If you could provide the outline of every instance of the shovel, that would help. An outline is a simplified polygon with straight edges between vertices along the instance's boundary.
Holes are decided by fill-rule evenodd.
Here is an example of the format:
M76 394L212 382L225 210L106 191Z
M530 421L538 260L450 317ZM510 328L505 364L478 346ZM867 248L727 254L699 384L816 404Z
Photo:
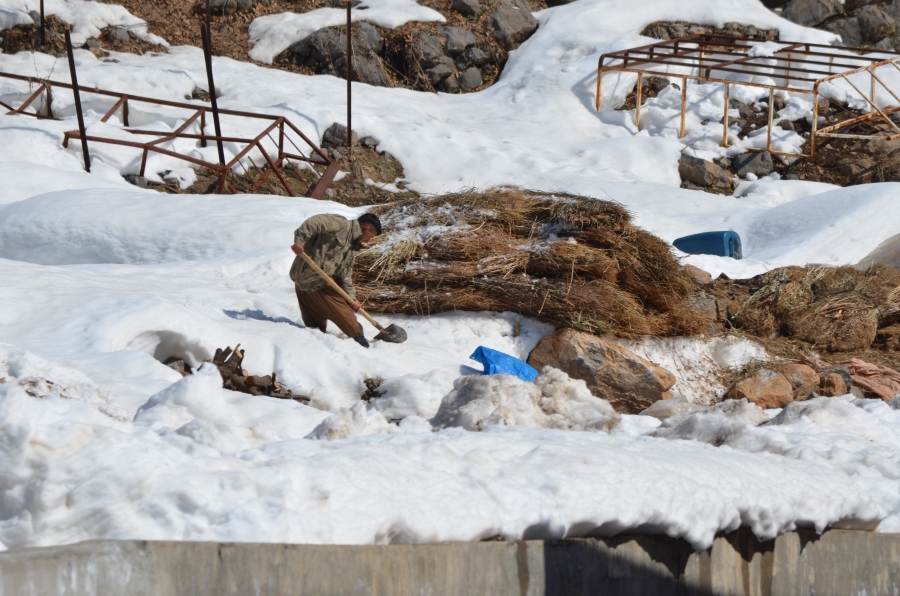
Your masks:
M405 342L407 338L407 334L405 330L395 324L391 324L386 328L373 319L361 306L358 312L364 316L369 322L379 330L379 332L374 339L380 340L391 343L401 343ZM342 287L338 284L313 261L314 260L304 252L299 254L319 276L333 288L351 305L354 300L345 291Z

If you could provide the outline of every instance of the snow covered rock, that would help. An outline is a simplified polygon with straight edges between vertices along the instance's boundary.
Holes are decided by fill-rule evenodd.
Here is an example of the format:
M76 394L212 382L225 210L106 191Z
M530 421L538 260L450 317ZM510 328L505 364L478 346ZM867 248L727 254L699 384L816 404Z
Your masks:
M784 9L781 16L793 22L806 26L814 26L839 13L842 11L842 3L837 0L791 0Z
M539 23L529 12L517 8L507 7L496 10L491 19L491 25L494 31L495 38L508 50L514 49L526 40L537 30Z
M784 375L775 372L767 369L761 369L749 377L735 383L729 391L727 395L729 399L736 400L745 399L765 409L780 408L793 401L793 387Z
M380 411L368 408L366 402L360 402L349 408L343 409L322 421L306 438L332 440L383 433L395 433L398 427L390 425Z
M608 401L618 412L636 414L644 410L656 401L672 397L669 390L677 380L672 373L616 343L582 332L571 329L563 329L542 339L528 357L527 363L539 370L548 365L561 370L574 378L583 380L594 395Z
M593 396L584 381L570 378L566 373L549 366L544 368L534 382L527 382L510 375L471 375L460 378L454 384L454 390L444 397L439 410L432 422L435 427L461 427L475 432L497 425L608 432L621 419L608 402Z

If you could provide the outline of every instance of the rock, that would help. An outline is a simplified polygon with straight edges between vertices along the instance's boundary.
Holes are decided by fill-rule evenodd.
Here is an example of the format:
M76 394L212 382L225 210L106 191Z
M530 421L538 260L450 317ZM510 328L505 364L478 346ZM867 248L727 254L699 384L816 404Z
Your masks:
M794 400L793 388L790 382L783 375L767 369L760 369L749 377L735 383L729 390L727 394L728 399L740 399L745 398L749 401L765 409L776 408L781 408Z
M734 185L734 179L731 173L714 163L706 161L696 157L682 154L679 163L679 173L683 181L690 183L702 188L711 187L719 189L731 189Z
M641 85L645 95L654 97L665 88L672 83L666 78L654 76L642 77L642 85Z
M452 61L448 57L443 57L441 62L433 67L426 70L425 73L432 85L435 85L449 76L455 73L455 68Z
M751 25L743 25L739 23L727 23L721 28L680 21L657 21L646 26L640 35L662 40L674 39L691 34L703 34L724 35L774 41L779 39L779 29L760 29Z
M483 82L481 71L478 68L470 67L463 72L459 77L459 84L461 89L465 91L473 90L480 86Z
M85 42L85 43L82 47L89 50L92 49L100 48L101 45L98 41L94 40L89 40Z
M789 131L795 131L795 127L792 121L788 120L780 120L777 124L781 129Z
M784 9L780 16L786 19L805 26L814 26L839 13L843 10L842 3L837 0L791 0Z
M147 188L147 182L145 177L134 174L129 174L124 176L124 179L131 184L136 186L140 188Z
M346 147L347 141L347 127L334 122L324 133L322 139L321 147L325 148ZM355 131L351 131L351 142L355 145L358 141L358 136Z
M449 93L458 93L460 89L459 84L458 78L456 74L452 74L444 79L437 85L437 89L442 92Z
M671 398L670 390L676 379L672 373L635 354L619 344L582 332L571 329L562 329L542 339L528 357L528 364L540 370L547 365L560 369L574 378L584 380L593 394L609 401L619 413L637 414L659 400Z
M510 8L501 8L494 12L491 18L491 25L494 31L494 36L505 49L511 50L516 48L537 30L539 23L530 13L522 9Z
M753 153L747 153L736 156L732 161L732 167L734 171L738 176L745 177L752 172L758 177L766 176L772 172L773 168L773 162L771 154L767 152L755 152Z
M370 136L366 136L359 140L360 145L369 148L374 148L378 146L380 142L377 138Z
M872 44L894 34L896 28L896 24L894 19L886 13L875 6L869 4L855 12L861 37L863 44Z
M686 263L685 268L693 279L696 282L704 285L711 282L712 280L711 274L695 266Z
M887 37L872 45L871 48L874 50L886 51L891 52L895 51L894 43L893 43L891 37Z
M872 158L865 156L852 157L847 158L838 164L836 169L843 175L855 180L872 172L875 166L875 162Z
M288 48L288 56L294 64L311 68L318 74L329 74L346 79L346 48L347 40L345 34L334 28L327 28L319 30ZM383 62L378 54L383 48L383 41L375 29L367 23L360 23L352 39L353 49L352 72L353 80L377 86L390 86Z
M253 8L254 0L210 0L210 8L212 13L219 14L231 14L235 12L246 12ZM199 11L205 11L205 2L200 5Z
M423 33L420 33L413 45L412 52L414 58L424 70L436 66L444 56L443 49L440 38Z
M446 50L449 55L455 56L461 53L470 47L478 43L477 37L469 31L458 27L440 27L439 30L446 38Z
M451 9L465 16L474 16L481 13L483 9L478 0L453 0L451 3Z
M856 11L848 18L836 20L824 27L826 29L841 36L840 45L849 47L874 44L894 34L896 27L896 21L889 13L881 10L875 6L870 5L863 7Z
M835 372L819 373L819 378L818 393L822 396L831 397L844 395L848 393L847 385L841 375Z
M781 373L790 383L793 389L793 399L796 401L804 400L811 396L819 387L819 375L812 367L803 364L793 363L785 366L781 369Z
M40 14L38 11L34 10L30 10L28 14L32 20L35 25L40 26L41 18L40 19Z
M468 48L458 60L462 70L471 66L481 67L488 63L492 60L492 55L484 49L476 46Z
M109 31L109 35L112 39L127 43L130 41L130 35L128 29L125 27L121 27L117 26L115 27L111 27Z

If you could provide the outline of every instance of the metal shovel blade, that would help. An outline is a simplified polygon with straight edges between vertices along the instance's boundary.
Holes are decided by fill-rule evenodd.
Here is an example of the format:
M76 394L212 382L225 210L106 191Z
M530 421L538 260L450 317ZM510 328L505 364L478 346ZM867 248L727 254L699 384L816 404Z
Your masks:
M407 334L405 330L395 324L392 324L387 327L381 329L374 339L392 343L404 343L407 339Z

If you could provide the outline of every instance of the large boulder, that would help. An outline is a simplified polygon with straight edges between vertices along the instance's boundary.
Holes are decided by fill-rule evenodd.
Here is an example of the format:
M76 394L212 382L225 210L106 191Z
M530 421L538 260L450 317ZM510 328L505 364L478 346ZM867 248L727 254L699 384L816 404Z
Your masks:
M865 46L871 45L893 34L896 28L896 21L890 15L874 6L869 5L862 8L855 12L848 18L836 20L824 27L826 29L841 36L840 45L848 47Z
M318 74L328 74L346 79L347 60L346 55L347 38L345 34L334 28L326 28L319 30L288 48L288 56L295 65L308 67ZM357 25L357 35L352 36L352 80L379 86L391 86L379 53L383 48L383 41L373 26L363 22Z
M585 381L592 394L608 401L620 413L637 414L659 400L671 398L670 390L677 379L671 372L637 355L623 346L590 334L566 328L556 332L542 339L529 356L527 363L539 370L548 365L566 372L570 377Z
M764 409L781 408L793 401L794 390L787 378L783 375L767 369L760 369L751 376L737 382L730 388L726 398L738 400L744 398Z
M814 26L839 13L843 10L842 3L838 0L791 0L784 9L781 16L793 22L806 26Z
M721 190L729 190L734 188L734 178L732 174L717 164L692 156L682 154L679 163L679 174L683 182L704 188L710 187Z
M491 25L494 31L494 35L498 42L508 50L514 49L526 40L537 30L539 23L528 11L518 8L499 8L492 16Z

